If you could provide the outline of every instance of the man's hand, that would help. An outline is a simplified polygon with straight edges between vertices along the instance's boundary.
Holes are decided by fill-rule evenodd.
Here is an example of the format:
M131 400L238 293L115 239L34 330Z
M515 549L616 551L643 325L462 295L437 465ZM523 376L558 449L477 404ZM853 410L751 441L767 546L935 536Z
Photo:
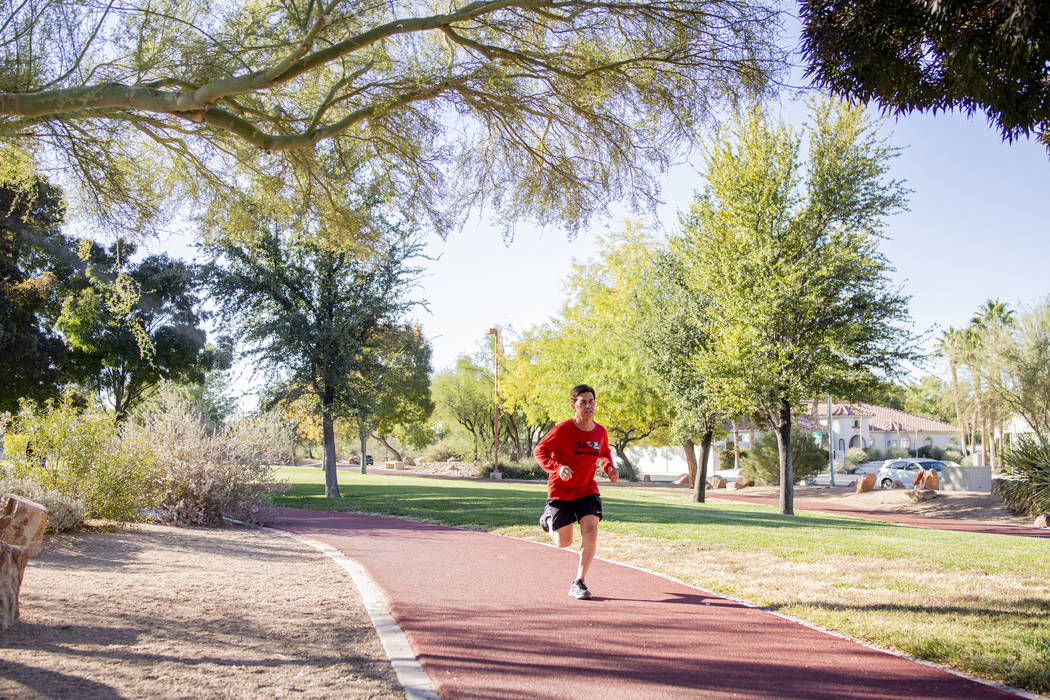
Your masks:
M610 466L606 471L606 473L612 484L617 483L618 479L618 471L614 466Z
M558 468L558 476L563 480L568 481L573 476L573 470L569 467L564 465Z

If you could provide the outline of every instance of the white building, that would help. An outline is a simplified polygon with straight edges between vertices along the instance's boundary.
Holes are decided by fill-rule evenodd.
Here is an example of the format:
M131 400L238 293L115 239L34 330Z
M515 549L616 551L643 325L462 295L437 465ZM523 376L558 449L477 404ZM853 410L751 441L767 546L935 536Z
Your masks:
M953 425L890 408L857 402L831 402L832 443L836 463L843 464L849 447L868 449L874 447L884 452L895 447L913 452L925 446L959 450L958 429ZM628 457L635 465L640 475L648 475L653 481L670 481L687 472L684 450L681 445L629 447L626 451ZM806 407L811 410L793 415L793 423L803 430L826 433L828 423L828 403L817 401ZM709 459L708 473L734 468L732 464L723 465L719 463L718 452L725 449L725 439L714 444ZM749 425L738 425L737 435L740 449L750 449L753 431Z

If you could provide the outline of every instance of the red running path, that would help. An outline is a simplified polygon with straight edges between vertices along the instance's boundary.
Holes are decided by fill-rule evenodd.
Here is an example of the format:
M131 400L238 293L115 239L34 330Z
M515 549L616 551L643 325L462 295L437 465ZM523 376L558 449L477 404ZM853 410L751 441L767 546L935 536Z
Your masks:
M595 596L591 601L575 601L566 595L578 561L575 553L502 536L376 516L281 508L272 526L327 544L364 566L386 595L392 614L413 647L420 662L443 698L595 698L804 698L917 699L1009 698L1017 695L818 631L769 613L636 569L596 559L587 580Z

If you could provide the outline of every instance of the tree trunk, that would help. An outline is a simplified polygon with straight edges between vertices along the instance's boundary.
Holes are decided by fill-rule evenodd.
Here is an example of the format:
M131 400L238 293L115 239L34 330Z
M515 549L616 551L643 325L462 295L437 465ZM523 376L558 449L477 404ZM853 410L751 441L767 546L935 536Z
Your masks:
M790 404L782 400L778 408L777 423L774 427L778 442L780 469L780 496L779 507L782 514L793 515L793 468L791 456L791 427L792 421Z
M690 488L693 489L694 487L698 469L695 451L695 446L692 440L687 439L682 444L685 455Z
M335 445L334 422L332 414L331 405L322 405L323 460L323 467L325 475L325 494L327 498L339 498L339 493L335 454Z
M373 434L374 437L383 445L385 449L392 453L397 461L404 461L401 453L390 445L386 436L379 434Z
M734 470L740 470L739 459L740 453L738 427L734 418L731 422L732 435L734 454Z
M963 455L968 454L966 435L965 429L963 422L960 404L956 363L950 360L951 378L954 406L959 433L960 441L960 449Z
M368 432L365 428L364 422L359 420L358 423L358 432L359 436L361 453L360 460L360 472L362 475L367 474L367 442Z
M693 498L694 502L703 503L706 501L706 490L708 471L708 463L710 450L713 437L713 429L708 428L701 437L699 468L697 476L694 482L693 491Z
M634 468L632 464L625 454L625 448L627 443L617 443L614 447L614 452L621 461L622 466L618 466L618 470L623 475L629 479L630 475L634 473Z

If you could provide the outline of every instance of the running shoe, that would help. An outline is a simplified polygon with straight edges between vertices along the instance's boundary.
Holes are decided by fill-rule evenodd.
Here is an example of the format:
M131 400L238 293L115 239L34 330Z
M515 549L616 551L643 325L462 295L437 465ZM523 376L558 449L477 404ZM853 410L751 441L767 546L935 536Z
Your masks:
M572 584L569 591L569 596L578 599L586 600L592 597L590 592L582 579L577 579Z

